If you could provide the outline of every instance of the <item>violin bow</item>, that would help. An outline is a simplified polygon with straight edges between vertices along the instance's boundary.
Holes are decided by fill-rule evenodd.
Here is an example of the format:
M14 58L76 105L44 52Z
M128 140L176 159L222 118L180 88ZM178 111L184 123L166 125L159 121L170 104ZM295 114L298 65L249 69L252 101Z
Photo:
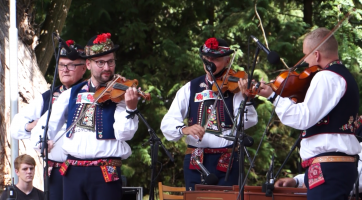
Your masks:
M211 114L215 111L215 108L220 95L220 92L218 92L218 94L213 104L213 107L211 108L211 112L207 114L207 119L206 124L205 122L203 129L204 127L205 131L208 124L210 121ZM229 64L228 68L227 66L227 71L224 76L223 78L222 85L224 85L225 80L231 68L233 62L235 58L237 49L236 49L230 63ZM234 120L232 120L233 119L230 112L228 112L230 118L232 121L233 125L234 124ZM213 84L217 84L215 80Z
M71 125L67 128L65 132L64 132L58 137L54 140L54 144L62 137L67 133L79 122L81 118L83 118L87 111L97 103L97 102L104 94L120 77L121 76L117 74L113 75L115 76L111 83L107 85L107 86L100 94L92 103L89 107L85 109Z
M348 20L351 16L351 14L357 9L353 8L352 11L348 12L342 20L338 22L336 26L324 37L320 43L307 54L290 69L294 71L297 67L299 65L303 64L305 59L322 46L336 31L340 28L344 21Z

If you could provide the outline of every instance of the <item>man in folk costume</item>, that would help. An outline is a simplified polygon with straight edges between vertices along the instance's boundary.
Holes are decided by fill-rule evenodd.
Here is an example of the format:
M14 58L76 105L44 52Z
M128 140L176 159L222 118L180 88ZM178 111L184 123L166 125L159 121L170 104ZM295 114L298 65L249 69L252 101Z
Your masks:
M333 35L319 48L311 52L330 32L327 28L318 28L307 35L304 40L303 45L303 53L306 55L311 54L304 59L311 66L319 66L323 69L313 77L303 102L296 104L288 98L277 96L268 85L261 84L260 88L262 88L259 94L270 99L276 107L275 111L283 124L301 130L305 130L301 135L302 138L301 142L300 155L303 161L302 166L306 169L304 182L308 190L307 195L308 199L347 199L350 192L357 177L356 155L361 152L361 147L354 134L356 128L352 124L358 124L359 94L357 83L352 75L339 59L338 52L338 44ZM279 97L279 101L274 100Z
M31 137L32 142L35 144L39 142L39 135L43 137L43 130L41 127L45 125L45 123L38 123L38 121L46 121L47 116L47 112L51 94L50 89L42 94L42 96L37 98L25 108L16 114L11 125L11 136L16 139L27 139ZM77 53L72 57L73 61L67 57L67 51L63 46L60 50L59 55L58 72L61 85L54 88L52 102L54 103L61 93L73 86L81 82L86 69L85 60L81 56L84 52L84 47L74 42L73 40L68 40L66 43L70 49L74 49ZM49 196L50 200L63 200L63 178L60 174L59 170L61 164L67 159L61 147L63 140L61 139L58 146L57 146L48 154L49 176ZM37 124L41 126L38 132L32 131ZM61 132L65 131L66 125L65 122Z
M131 148L125 141L132 139L138 127L138 118L135 114L137 109L138 97L138 93L135 87L129 87L124 94L124 99L118 103L115 103L110 100L100 103L94 102L94 93L101 85L105 85L115 77L115 51L120 47L111 41L111 34L107 33L103 33L90 39L85 48L86 67L91 71L91 78L88 80L73 87L62 94L54 104L54 108L49 123L49 132L50 138L62 137L58 133L62 124L67 120L67 129L69 129L64 138L63 148L68 157L61 167L60 171L64 178L64 187L63 198L69 200L76 200L111 199L118 200L122 198L122 182L120 178L121 174L121 159L127 159L131 154Z
M200 160L210 173L215 174L217 178L216 184L221 185L238 185L239 166L238 159L233 160L231 169L231 173L227 182L224 180L231 152L232 142L216 136L216 134L230 135L234 119L238 112L239 107L244 98L242 92L233 93L226 91L223 95L225 99L226 106L219 98L215 108L213 107L217 94L212 91L212 86L213 82L212 77L206 69L204 64L205 74L185 84L178 92L169 110L161 122L161 130L168 141L177 141L186 136L186 142L188 146L184 161L184 173L185 183L187 190L194 189L195 184L200 184L201 180L200 173L195 169L199 168L192 157L196 157ZM200 56L204 59L215 64L216 70L213 74L218 79L222 78L221 76L225 72L230 61L230 55L234 52L224 39L210 38L199 48ZM245 129L255 125L257 122L257 113L251 102L247 102L246 107L248 113L244 116L249 120L244 120ZM230 118L225 109L225 105L233 115ZM183 124L184 118L188 118L188 125Z

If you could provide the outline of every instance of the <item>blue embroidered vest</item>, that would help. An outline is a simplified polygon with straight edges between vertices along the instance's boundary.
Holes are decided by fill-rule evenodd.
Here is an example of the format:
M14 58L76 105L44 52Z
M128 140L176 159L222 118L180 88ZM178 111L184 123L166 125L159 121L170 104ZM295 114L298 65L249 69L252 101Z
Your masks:
M206 79L206 75L204 75L192 80L190 86L189 112L188 119L188 127L194 124L198 124L202 126L206 123L208 114L211 112L211 107L213 106L215 99L201 101L195 103L196 95L202 95L197 93L203 92L207 88L211 91L211 85ZM215 113L210 116L209 124L206 129L209 132L220 133L224 130L232 128L232 120L227 113L225 109L224 104L221 100L218 100L217 105L216 103ZM226 105L233 116L233 100L234 94L228 91L224 93Z
M50 90L47 91L42 94L43 102L43 107L41 113L41 117L48 109L50 98L50 94L51 96ZM60 87L63 85L59 86L56 86L58 87L54 88L53 98L53 102L52 103L54 102L54 98L55 99L65 90L60 91ZM65 88L64 85L62 88L66 89Z
M359 99L359 92L357 84L354 78L347 68L338 61L334 61L331 65L325 69L334 72L338 74L344 78L346 82L346 89L345 93L336 106L324 117L313 126L308 129L301 134L303 138L309 137L317 134L324 133L352 134L355 132L354 127L354 121L358 119Z
M93 113L94 120L92 120L95 126L96 138L99 139L115 139L113 125L115 121L114 117L114 113L116 109L116 103L109 101L104 102L104 103L96 105L95 108L94 115ZM73 86L71 91L68 108L68 113L67 128L74 122L85 108L87 104L76 104L78 93L88 92L88 80L77 85ZM75 130L75 126L67 133L67 137L71 137ZM78 122L77 124L76 126L78 126Z

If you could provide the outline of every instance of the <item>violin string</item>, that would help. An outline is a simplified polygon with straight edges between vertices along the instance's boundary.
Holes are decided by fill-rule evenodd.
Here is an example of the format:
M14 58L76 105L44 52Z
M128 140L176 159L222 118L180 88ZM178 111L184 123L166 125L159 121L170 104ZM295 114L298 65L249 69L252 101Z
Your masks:
M96 104L98 100L102 97L107 90L114 85L114 83L121 77L117 74L113 75L115 76L114 80L110 83L90 105L89 107L85 109L71 125L67 128L65 132L64 132L56 139L54 139L54 146L56 142L67 133L79 122L81 118L83 118L87 111Z

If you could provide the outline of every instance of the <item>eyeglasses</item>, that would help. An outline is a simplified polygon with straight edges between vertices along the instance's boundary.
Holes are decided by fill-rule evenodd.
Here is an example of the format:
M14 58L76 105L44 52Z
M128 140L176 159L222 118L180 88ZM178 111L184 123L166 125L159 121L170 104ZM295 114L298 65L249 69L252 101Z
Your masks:
M58 68L60 71L64 71L66 69L70 71L76 70L75 69L77 66L86 65L83 63L79 64L67 64L69 65L60 64L59 63Z
M89 59L95 62L99 68L103 68L105 64L106 63L107 63L109 67L114 67L115 65L115 60L117 59L111 59L107 61L101 60L96 60L98 61L91 59Z

